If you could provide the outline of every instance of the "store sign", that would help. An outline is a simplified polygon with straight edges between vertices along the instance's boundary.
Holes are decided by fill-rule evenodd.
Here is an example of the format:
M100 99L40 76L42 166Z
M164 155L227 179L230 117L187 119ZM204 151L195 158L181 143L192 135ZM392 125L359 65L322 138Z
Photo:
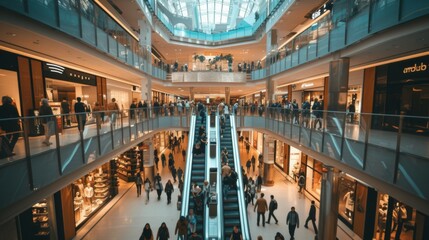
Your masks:
M428 65L422 62L418 65L416 62L413 66L405 67L403 69L403 73L405 74L417 72L423 72L427 70L428 66Z
M92 75L75 70L67 68L64 67L56 64L50 63L45 63L44 61L43 66L43 73L45 77L72 82L88 85L91 85L96 86L96 76Z
M315 86L314 85L314 83L303 83L301 86L301 88L307 88Z
M325 13L327 11L332 9L332 1L329 1L323 5L318 9L311 14L311 19L315 19L319 17Z

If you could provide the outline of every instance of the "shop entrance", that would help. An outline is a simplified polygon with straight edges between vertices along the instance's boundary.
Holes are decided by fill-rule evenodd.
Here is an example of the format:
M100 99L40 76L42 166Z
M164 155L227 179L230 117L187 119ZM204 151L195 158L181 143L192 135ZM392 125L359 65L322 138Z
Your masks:
M46 88L46 93L49 100L54 114L59 114L74 113L74 106L77 97L81 97L83 102L91 109L95 104L97 96L97 90L95 86L86 85L77 83L59 80L50 78L45 78ZM77 124L76 118L73 116L68 117L64 117L62 123L63 121L63 128L75 127ZM91 123L93 121L91 113L87 115L87 123Z

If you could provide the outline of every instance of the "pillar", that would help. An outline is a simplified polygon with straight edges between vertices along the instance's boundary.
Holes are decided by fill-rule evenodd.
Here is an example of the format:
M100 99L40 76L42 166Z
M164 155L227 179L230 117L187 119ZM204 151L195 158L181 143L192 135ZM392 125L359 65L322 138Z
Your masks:
M151 44L152 46L151 39L151 25L146 18L138 21L138 23L140 30L139 39L139 43L143 50L143 58L145 62L141 64L144 64L144 71L148 73L152 73L152 57Z
M263 177L264 185L269 186L273 186L274 184L274 153L275 149L274 148L274 139L270 136L266 134L264 134L263 143L263 156L264 162L263 173Z
M318 239L336 239L337 225L338 218L339 196L339 171L331 166L324 166L323 168L321 188L320 206L319 221L319 226Z
M195 88L191 87L189 89L189 99L190 101L194 101L194 89Z
M149 78L143 79L141 81L141 100L143 100L147 102L149 104L151 104L152 100L153 100L152 95L152 82L151 77L147 77Z
M268 108L274 101L275 103L274 94L274 88L275 90L273 79L272 81L271 77L268 77L266 81L266 102L265 104Z
M327 96L324 96L323 104L327 106L324 107L329 111L338 112L345 112L347 107L348 80L349 78L349 68L350 62L349 58L342 58L330 62L329 71L329 77L328 81L325 81L325 92ZM336 126L333 120L335 119L340 121L342 126L344 123L345 114L333 114L329 113L330 115L327 119L326 127L332 127Z
M230 101L230 87L225 87L225 103L227 104L231 104Z
M266 44L266 50L267 58L266 56L267 75L269 76L271 75L269 66L273 63L277 53L277 31L276 29L272 29L267 33ZM274 101L274 84L270 76L268 78L266 81L266 99L264 105L269 108L270 104Z
M154 163L154 153L153 155L154 150L154 146L151 139L149 139L144 141L142 145L140 147L140 154L144 155L140 157L143 159L142 164L145 179L148 178L153 182L154 182L154 178L156 170Z

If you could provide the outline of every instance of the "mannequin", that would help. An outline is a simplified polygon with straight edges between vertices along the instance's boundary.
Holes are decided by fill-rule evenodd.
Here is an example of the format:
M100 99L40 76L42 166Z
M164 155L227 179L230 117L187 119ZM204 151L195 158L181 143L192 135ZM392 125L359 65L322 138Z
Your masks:
M88 184L89 182L92 187L94 184L94 180L93 173L91 173L87 176L86 181Z
M76 195L74 199L74 203L75 207L79 207L79 210L82 211L83 209L83 199L81 195L80 196L80 192L76 192Z
M343 199L344 199L346 203L345 204L346 209L345 213L347 217L351 220L353 215L354 209L355 194L353 190L351 191L350 191L345 194Z
M94 192L93 188L92 188L90 183L87 183L87 185L84 190L84 196L86 204L90 206L92 205L92 198L94 194Z
M74 184L78 187L79 190L77 191L80 192L80 195L83 195L84 190L84 186L82 180L83 179L78 179L77 183Z

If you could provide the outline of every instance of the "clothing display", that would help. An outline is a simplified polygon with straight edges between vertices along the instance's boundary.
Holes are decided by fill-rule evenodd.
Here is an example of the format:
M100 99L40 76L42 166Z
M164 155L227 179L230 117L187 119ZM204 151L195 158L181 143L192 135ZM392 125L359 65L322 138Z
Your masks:
M46 200L42 200L42 201L32 206L33 228L34 229L33 234L34 239L50 239L50 227L48 213L48 209Z
M118 163L117 172L119 177L124 180L128 182L132 182L135 181L135 175L138 170L139 170L140 162L138 161L140 157L139 151L137 150L131 149L126 152L122 155L121 155L116 159Z

